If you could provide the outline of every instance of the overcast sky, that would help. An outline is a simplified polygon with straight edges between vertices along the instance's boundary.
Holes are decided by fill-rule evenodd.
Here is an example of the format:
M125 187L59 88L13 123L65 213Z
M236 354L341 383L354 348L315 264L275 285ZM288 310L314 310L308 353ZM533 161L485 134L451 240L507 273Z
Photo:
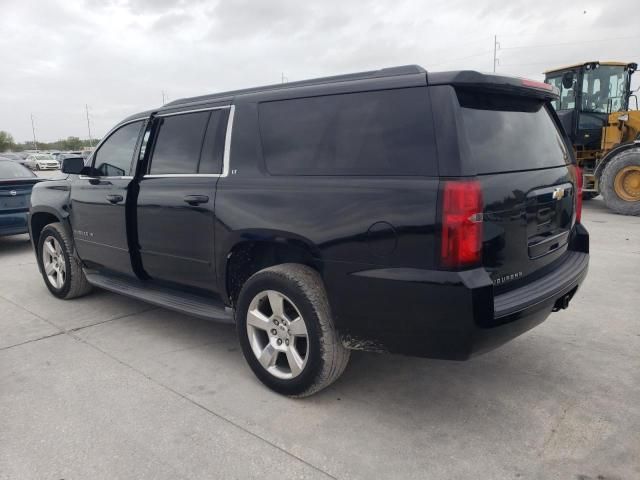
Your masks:
M94 136L101 136L124 116L162 104L162 91L171 99L231 89L281 82L282 73L290 81L417 62L428 70L476 69L487 72L492 69L494 33L499 37L498 72L541 79L540 72L549 67L590 60L640 61L640 31L635 27L636 17L603 1L552 0L445 0L441 1L385 0L263 0L0 0L0 129L10 132L17 141L32 139L30 113L34 115L38 140L50 141L69 136L88 137L84 106L89 105Z

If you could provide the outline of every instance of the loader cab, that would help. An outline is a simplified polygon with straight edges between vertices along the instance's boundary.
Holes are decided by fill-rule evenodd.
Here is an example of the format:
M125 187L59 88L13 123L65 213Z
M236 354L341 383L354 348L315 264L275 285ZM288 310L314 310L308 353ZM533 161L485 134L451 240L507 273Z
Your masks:
M554 86L560 91L560 98L552 102L564 127L576 148L587 150L596 150L601 148L602 128L606 125L609 113L629 110L630 86L631 76L638 66L634 63L608 62L587 62L587 63L570 66L545 72L545 82Z

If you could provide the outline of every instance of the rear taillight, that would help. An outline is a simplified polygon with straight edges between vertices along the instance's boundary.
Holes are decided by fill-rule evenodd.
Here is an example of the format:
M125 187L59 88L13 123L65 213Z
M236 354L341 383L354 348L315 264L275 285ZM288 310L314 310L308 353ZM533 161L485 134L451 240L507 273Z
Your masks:
M441 262L444 267L454 269L473 266L479 264L481 259L482 233L482 193L480 184L476 181L445 181L442 196L442 225L441 248Z
M537 81L523 78L522 80L521 78L521 84L526 87L540 89L549 91L553 91L554 90L554 86L553 85L542 82Z
M581 223L582 204L583 200L582 198L583 178L583 172L580 167L576 167L576 186L575 209L576 223Z

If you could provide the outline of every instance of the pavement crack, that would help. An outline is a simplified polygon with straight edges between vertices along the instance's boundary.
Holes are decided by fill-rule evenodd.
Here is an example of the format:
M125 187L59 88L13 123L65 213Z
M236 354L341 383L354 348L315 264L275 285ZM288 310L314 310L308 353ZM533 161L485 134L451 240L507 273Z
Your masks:
M100 325L133 316L155 310L158 310L158 306L149 308L134 312L120 315L112 318L107 319L94 323L87 325L76 327L70 329L64 330L66 333L70 333L80 331L92 327Z
M565 419L569 410L575 406L575 402L572 402L564 408L560 416L551 429L549 434L543 443L542 448L539 454L540 457L544 457L546 451L549 445L557 433Z
M3 347L0 348L0 351L4 351L12 348L17 347L36 342L61 335L65 334L67 333L63 331L59 331L59 332L30 340L22 342L16 344Z
M75 335L71 332L67 332L68 335L77 341L83 343L101 353L120 364L132 370L156 385L166 390L188 402L194 406L221 420L255 438L267 444L288 456L306 465L316 471L332 479L337 480L337 478L319 467L290 452L276 444L241 425L229 419L192 399L188 396L157 380L151 377L142 371L124 361L83 338Z
M0 294L0 298L25 311L29 313L39 319L45 322L51 326L65 333L65 330L60 327L54 323L38 314L38 313L34 312L27 308L23 305L19 304L8 298Z

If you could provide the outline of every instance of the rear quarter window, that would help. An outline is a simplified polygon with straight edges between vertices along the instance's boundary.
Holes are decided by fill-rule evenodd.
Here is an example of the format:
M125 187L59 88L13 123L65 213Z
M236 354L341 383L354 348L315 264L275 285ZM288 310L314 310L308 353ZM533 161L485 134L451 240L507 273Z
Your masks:
M571 160L564 140L550 113L551 106L543 101L514 96L489 94L481 94L477 92L457 91L460 106L464 133L469 147L469 151L477 174L484 174L556 167L568 164Z
M259 116L264 158L267 170L271 175L423 175L428 176L437 175L436 156L428 94L424 87L333 95L260 103Z

